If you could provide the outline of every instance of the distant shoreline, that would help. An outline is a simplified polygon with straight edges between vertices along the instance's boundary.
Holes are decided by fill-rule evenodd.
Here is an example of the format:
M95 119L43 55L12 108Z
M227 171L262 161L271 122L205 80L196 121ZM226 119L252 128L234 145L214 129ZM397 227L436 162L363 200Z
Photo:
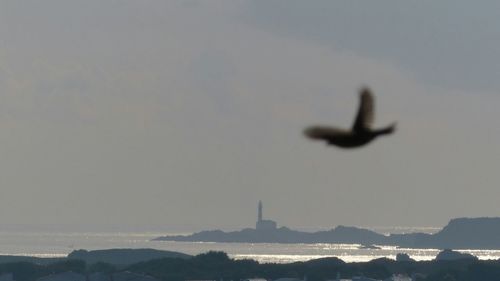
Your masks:
M480 218L459 218L453 219L439 231L433 234L423 233L392 234L384 235L371 230L355 227L339 226L327 231L307 232L292 230L286 227L263 229L248 228L238 231L226 232L219 230L203 231L187 235L161 236L153 239L153 241L211 242L232 243L300 243L308 244L317 243L336 243L370 245L384 245L411 248L462 249L500 249L500 217L482 217Z

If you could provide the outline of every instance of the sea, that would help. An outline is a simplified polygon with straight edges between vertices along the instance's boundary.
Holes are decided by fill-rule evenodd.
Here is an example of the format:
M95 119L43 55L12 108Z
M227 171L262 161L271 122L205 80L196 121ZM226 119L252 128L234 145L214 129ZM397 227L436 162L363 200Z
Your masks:
M0 255L15 255L45 257L65 257L72 251L80 249L92 250L118 248L150 248L162 250L176 251L193 255L213 251L224 251L233 259L252 259L262 263L287 263L329 257L337 257L347 262L363 262L384 257L394 259L398 253L405 253L415 260L432 260L439 253L439 249L424 249L398 248L393 246L375 245L377 248L366 248L359 244L331 244L327 243L307 244L248 243L223 243L151 241L156 237L168 235L176 235L180 233L152 232L124 231L91 232L71 231L36 231L23 229L0 230ZM372 227L371 229L381 233L427 232L432 233L439 230L438 228L424 228L390 227L382 228ZM500 250L487 250L467 249L459 252L469 253L483 260L500 258Z

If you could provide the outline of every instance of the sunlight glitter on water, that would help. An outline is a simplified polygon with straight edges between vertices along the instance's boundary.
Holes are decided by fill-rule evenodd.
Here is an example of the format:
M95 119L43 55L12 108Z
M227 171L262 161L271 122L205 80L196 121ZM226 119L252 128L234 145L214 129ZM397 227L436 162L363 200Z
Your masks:
M192 242L152 241L150 240L166 233L152 233L154 232L134 233L119 232L115 233L97 233L87 232L83 233L73 232L66 233L60 232L51 233L47 232L11 232L1 231L0 236L0 246L1 254L43 257L66 257L72 250L83 249L91 250L117 248L150 248L162 250L176 251L194 255L211 251L224 251L231 257L237 259L252 259L265 263L285 263L330 257L337 257L346 262L363 262L382 257L394 259L398 253L405 253L415 260L432 260L439 253L439 249L421 249L399 248L394 246L374 245L378 248L364 248L359 244L330 244L326 243L308 244L241 243L214 243ZM472 250L460 250L460 252L469 253L481 259L500 259L500 250Z
M314 254L299 254L295 253L285 254L234 254L230 256L236 259L253 259L262 263L284 263L304 261L321 258L336 257L346 262L365 262L379 258L386 258L395 259L398 253L407 253L412 258L418 261L433 260L440 250L432 249L400 249L390 246L379 246L381 249L360 249L360 245L354 244L311 244L309 250L316 253ZM318 251L313 251L315 247Z
M255 254L241 254L229 255L235 259L252 259L262 263L286 263L306 261L313 259L328 258L336 257L346 262L367 262L374 259L383 258L395 259L397 254L390 254L388 255L372 253L363 255L364 254L358 254L354 255L347 251L336 255L299 255L263 254L259 255ZM411 252L410 257L417 261L429 261L434 259L439 252L438 250L432 249L421 249L417 250L413 249L407 249L407 251L398 251L398 253L406 253ZM500 258L500 251L495 250L481 251L482 252L477 254L478 250L461 251L460 252L473 254L481 260L496 260Z
M500 259L500 250L479 250L471 249L468 249L464 250L457 250L462 253L466 253L471 254L477 257L481 260L496 260Z
M395 259L395 256L385 256L363 255L350 255L347 253L338 256L320 255L234 255L230 257L237 259L252 259L257 261L260 263L286 263L308 261L308 260L324 258L330 258L335 257L340 259L345 262L367 262L374 259L381 258L390 258ZM434 259L434 256L413 256L414 259L419 261L430 260Z

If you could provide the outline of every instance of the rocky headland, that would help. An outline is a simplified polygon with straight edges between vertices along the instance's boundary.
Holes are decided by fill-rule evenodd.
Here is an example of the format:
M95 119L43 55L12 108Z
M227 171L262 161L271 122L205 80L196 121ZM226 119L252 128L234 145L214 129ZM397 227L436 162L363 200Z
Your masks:
M458 249L500 249L500 218L494 217L483 217L479 218L459 218L453 219L442 229L438 232L433 234L421 233L393 234L385 235L363 228L344 226L338 226L328 231L308 232L297 231L285 227L266 229L258 229L248 228L240 231L226 232L220 230L202 231L190 235L164 236L153 239L159 241L180 241L203 242L228 242L251 243L346 243L366 245L390 245L402 247L415 248Z

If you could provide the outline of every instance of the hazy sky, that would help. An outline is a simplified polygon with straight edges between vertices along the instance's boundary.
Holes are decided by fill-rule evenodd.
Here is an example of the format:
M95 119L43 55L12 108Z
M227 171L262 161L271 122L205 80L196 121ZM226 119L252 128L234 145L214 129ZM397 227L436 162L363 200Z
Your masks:
M264 216L293 228L326 228L341 224L367 226L442 226L451 218L463 216L500 216L500 126L498 120L500 96L500 1L443 1L225 1L39 0L0 0L0 224L56 224L158 226L173 230L230 229L255 225L257 200L264 201ZM344 151L306 140L301 129L313 123L351 126L358 100L357 90L363 85L371 86L377 97L376 125L398 121L397 134L381 139L358 151Z

